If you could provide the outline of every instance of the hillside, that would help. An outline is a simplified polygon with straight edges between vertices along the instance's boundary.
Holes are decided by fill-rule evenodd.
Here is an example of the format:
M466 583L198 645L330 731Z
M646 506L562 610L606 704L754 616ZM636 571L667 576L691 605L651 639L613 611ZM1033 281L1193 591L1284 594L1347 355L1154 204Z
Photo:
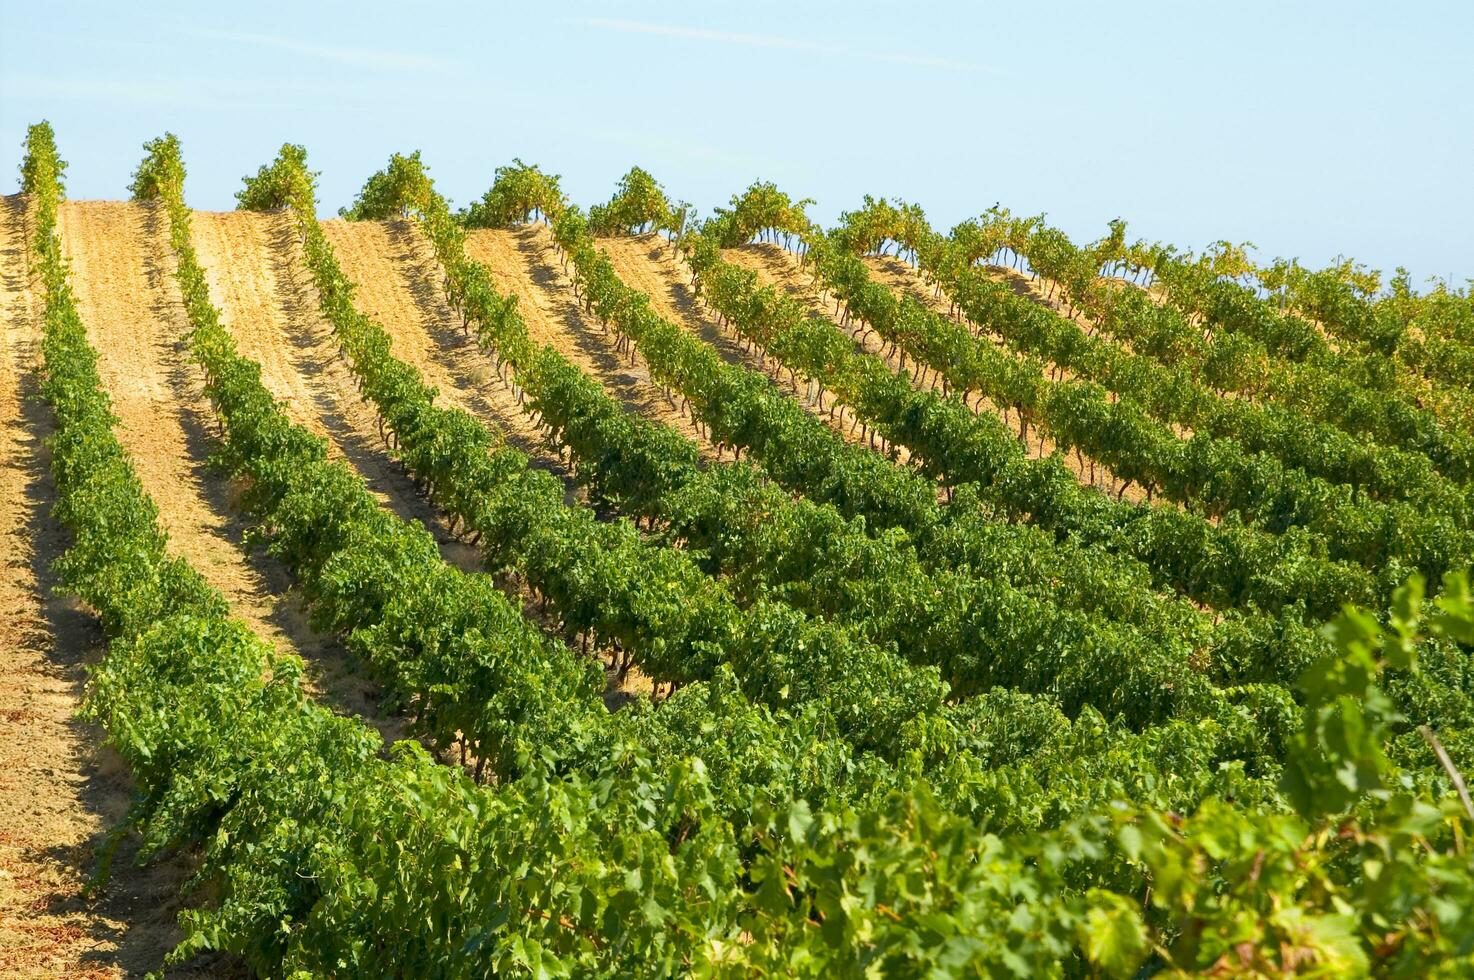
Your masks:
M1086 245L997 209L942 235L918 208L873 199L828 230L773 185L755 184L701 223L640 168L586 212L535 166L503 167L485 198L452 213L418 158L395 156L339 219L322 220L302 149L290 145L246 183L236 212L187 209L179 141L153 141L126 201L67 201L49 124L32 127L20 193L4 199L0 384L0 646L0 975L135 975L183 941L202 954L169 975L447 973L556 972L854 975L1001 971L1133 976L1144 972L1456 974L1474 955L1466 842L1474 812L1460 777L1474 765L1473 418L1458 365L1427 368L1428 350L1474 351L1467 295L1366 292L1328 272L1291 275L1111 236ZM81 891L131 801L135 820L97 897Z

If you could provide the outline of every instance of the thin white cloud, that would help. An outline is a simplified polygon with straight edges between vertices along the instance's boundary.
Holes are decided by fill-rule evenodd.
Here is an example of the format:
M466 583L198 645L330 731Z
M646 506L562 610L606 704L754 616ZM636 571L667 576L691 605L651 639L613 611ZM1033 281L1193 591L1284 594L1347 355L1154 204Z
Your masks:
M191 29L186 32L198 37L280 50L310 58L374 68L409 71L438 71L447 68L447 62L441 59L403 52L353 46L331 45L266 34L208 29Z
M824 46L808 41L786 37L673 26L625 20L598 18L577 18L573 22L586 26L615 31L710 41L735 45L796 50L824 50Z
M738 46L803 51L882 62L962 72L981 72L996 73L1000 69L977 63L915 54L874 52L821 43L800 38L726 31L605 18L570 18L568 22L597 29L705 41Z

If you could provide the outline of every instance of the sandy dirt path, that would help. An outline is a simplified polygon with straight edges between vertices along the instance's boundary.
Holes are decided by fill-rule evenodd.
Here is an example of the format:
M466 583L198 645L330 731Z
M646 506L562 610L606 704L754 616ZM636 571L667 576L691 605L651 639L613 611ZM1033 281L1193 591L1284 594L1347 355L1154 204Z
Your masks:
M394 356L415 365L438 391L443 402L470 412L529 455L531 464L549 471L565 481L565 501L574 505L584 497L507 387L497 378L488 357L460 331L459 318L443 300L438 269L428 244L408 222L326 222L322 225L346 276L355 283L357 307L377 319L392 336ZM273 250L288 288L281 305L289 312L277 331L302 354L294 363L320 408L334 419L331 435L373 486L391 491L391 505L406 519L422 521L441 542L444 557L468 571L481 568L478 550L449 536L445 520L385 453L378 437L373 409L358 393L351 374L332 337L331 328L317 311L315 293L307 285L307 270L293 238L274 240ZM631 696L650 693L649 680L632 670L622 682L610 675L611 688L606 697L612 708ZM540 611L527 588L502 581L502 586L520 597L525 617L552 634L556 624L551 614Z
M175 281L164 212L154 207L123 202L67 202L60 213L63 242L71 261L79 311L99 356L99 370L120 421L117 431L170 536L171 551L185 557L228 600L231 611L270 643L303 656L314 692L335 710L360 717L391 738L403 736L402 720L377 712L375 689L353 670L339 644L310 626L291 578L281 565L258 551L247 552L243 542L251 522L234 501L238 489L208 464L216 445L214 416L203 393L203 376L189 354L185 340L188 324ZM281 380L287 376L284 353L253 342L260 309L253 302L275 285L271 272L247 246L247 238L229 242L227 255L203 248L199 253L211 276L212 294L247 356L263 358L263 380L276 395L306 415L300 396ZM212 244L213 222L203 215L201 239ZM247 223L226 221L226 233Z
M105 836L131 804L132 786L121 760L103 744L103 732L75 718L83 695L86 665L103 656L103 638L92 615L77 601L57 595L51 565L70 543L67 534L50 516L57 497L44 441L55 428L51 411L40 398L42 305L39 283L30 283L24 200L17 196L4 198L0 247L0 578L0 978L137 976L156 968L180 936L175 924L191 859L181 854L141 868L135 864L136 840L122 842L107 887L90 900L82 892ZM212 959L166 974L172 977L239 976L234 963Z
M212 298L222 311L222 321L236 341L241 354L262 364L262 380L292 420L328 440L330 457L343 459L359 473L382 504L404 520L422 522L435 536L443 558L466 571L480 567L476 552L451 536L431 503L416 488L401 466L385 453L373 412L359 394L327 322L321 316L288 214L236 212L195 212L192 219L192 239L211 284Z
M648 235L600 239L599 247L608 257L622 281L650 297L652 309L671 322L683 327L709 345L728 363L753 370L768 377L781 391L797 400L802 406L828 424L847 441L860 444L866 439L846 409L842 409L831 419L825 409L809 400L804 382L795 382L770 358L765 359L746 347L734 331L722 327L711 312L697 297L691 285L689 270L659 235ZM907 458L903 447L896 447L901 459Z
M380 501L406 520L434 519L433 511L395 464L381 453L375 430L365 430L356 392L348 381L352 399L345 412L341 387L317 384L323 369L316 356L337 352L329 333L292 279L292 269L282 250L296 245L286 215L237 212L193 212L191 223L192 240L210 288L212 301L221 311L223 325L236 340L240 353L262 365L262 381L292 420L327 440L331 456L343 459L361 474ZM335 644L318 645L308 658L309 678L328 703L360 715L390 739L404 737L404 719L377 711L378 689ZM264 560L263 568L273 589L290 596L292 609L301 605L290 574L274 561ZM440 528L437 537L443 555L466 568L476 566L475 554Z
M469 232L466 243L468 256L486 265L500 291L518 297L518 307L534 340L552 345L631 411L672 428L697 444L704 458L716 459L716 450L693 423L666 399L659 385L652 381L642 358L631 359L615 349L615 334L604 332L594 316L582 312L573 293L571 280L564 270L554 248L551 232L542 223L511 229L480 229Z
M440 289L441 274L430 245L410 222L323 222L323 227L345 273L357 286L357 306L378 320L392 336L394 356L415 365L448 403L472 413L529 456L532 465L548 470L566 481L565 502L571 505L586 503L586 493L573 484L569 472L515 399L510 387L498 378L490 356L461 330L459 316L448 306ZM474 259L490 258L489 269L503 291L515 291L533 337L552 343L583 366L630 407L639 410L640 400L655 402L672 418L679 418L651 384L645 393L638 392L639 378L614 379L612 368L591 369L599 355L572 349L598 331L580 318L567 284L559 280L550 240L529 239L525 250L502 241L481 252L483 235L523 235L525 229L515 232L472 232L466 247ZM636 668L622 678L609 671L606 702L614 709L632 697L649 696L652 683ZM525 587L520 592L525 616L551 631L553 618L539 610ZM610 347L607 354L612 361L622 360Z
M208 467L214 428L200 375L184 344L188 326L164 246L162 210L124 202L68 202L62 206L60 223L64 246L71 261L78 308L91 341L99 352L99 371L120 421L116 430L170 536L171 550L187 559L229 601L232 612L277 646L310 654L320 652L324 641L311 630L284 594L286 584L243 552L240 543L245 526L231 506L228 482Z
M439 403L469 412L508 443L531 456L532 463L570 481L570 475L506 385L496 375L492 361L462 329L459 316L448 306L441 288L442 276L430 245L411 222L402 220L349 222L335 220L321 223L345 274L358 286L354 297L359 308L379 322L393 338L392 355L416 367L427 382L439 390Z
M822 404L811 397L809 384L800 376L792 378L775 359L762 357L755 350L747 348L735 330L721 325L713 312L698 300L690 283L689 268L656 234L632 237L600 239L600 246L624 282L651 297L652 307L668 320L682 326L714 348L726 362L761 373L848 442L891 453L893 459L903 462L909 459L909 452L904 446L888 446L872 433L869 437L847 408L841 405L831 418L829 411L833 396L826 393Z

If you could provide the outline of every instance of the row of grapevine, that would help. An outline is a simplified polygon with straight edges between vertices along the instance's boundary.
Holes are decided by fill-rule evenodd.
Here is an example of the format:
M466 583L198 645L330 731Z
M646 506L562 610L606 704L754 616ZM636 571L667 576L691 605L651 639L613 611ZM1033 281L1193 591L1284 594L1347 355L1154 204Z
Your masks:
M1063 233L1040 222L1016 244L1030 256L1036 273L1047 276L1051 293L1058 287L1068 301L1108 325L1194 355L1193 344L1203 348L1206 363L1200 369L1216 386L1271 397L1294 408L1299 404L1349 433L1374 435L1386 450L1422 452L1451 477L1469 483L1474 455L1474 402L1463 388L1434 390L1427 383L1400 377L1389 359L1376 351L1334 352L1311 324L1282 312L1298 289L1290 284L1323 283L1333 291L1356 292L1342 269L1309 274L1294 263L1280 263L1265 271L1221 246L1193 262L1168 250L1145 258L1123 248L1124 226L1110 239L1079 250ZM1162 303L1139 291L1103 288L1089 270L1116 259L1152 262L1164 287ZM1394 282L1394 293L1376 315L1411 323L1419 310L1457 313L1462 304L1445 292L1413 298L1404 277ZM1474 357L1451 338L1422 340L1400 327L1399 351L1417 350L1417 359L1431 368L1430 357L1451 366ZM976 244L994 240L998 233L990 218L986 223L966 222L953 231L972 241L966 254L978 256ZM1242 270L1275 285L1272 301L1259 299L1233 277ZM1277 356L1286 345L1311 351L1303 358ZM1420 329L1430 327L1436 316L1419 319ZM1278 336L1269 327L1281 324L1287 337Z
M1236 620L1217 629L1185 607L1173 609L1124 576L1111 580L1083 554L1055 564L1036 535L981 520L930 518L934 542L945 540L967 558L960 570L944 562L927 568L903 538L868 539L862 529L803 501L789 501L733 466L702 473L687 461L651 472L643 464L615 486L629 486L644 478L649 514L668 522L676 535L716 559L718 567L748 583L778 568L790 602L858 625L917 660L940 663L953 687L965 693L1000 683L1059 692L1072 712L1085 703L1135 718L1159 716L1171 703L1188 704L1201 684L1185 673L1199 636L1211 651L1199 661L1258 676L1271 652L1295 646L1282 626L1255 631ZM508 360L558 437L574 447L575 457L603 462L619 450L614 466L660 457L660 443L601 445L599 435L613 427L577 421L621 411L606 395L571 396L573 381L551 388L549 362L564 363L554 353L534 353L514 318L507 317L480 269L464 259L456 232L445 217L424 219L447 270L448 293L489 345ZM654 361L653 376L683 392L696 392L695 415L704 417L703 387L662 369L680 358L709 365L713 375L738 375L694 339L650 313L645 298L624 286L589 238L573 237L579 213L546 192L538 196L575 267L582 300L649 357L654 336L681 354ZM1081 568L1081 605L1107 605L1112 598L1153 629L1140 633L1042 602L1045 593L1069 594L1059 579ZM394 197L375 188L409 180L384 172L371 180L360 203L379 215L395 210ZM1007 576L1032 569L1039 600L1013 589ZM1142 693L1158 682L1171 686L1167 701ZM434 194L427 184L401 198L428 202ZM1304 636L1302 664L1313 658L1314 642ZM418 161L399 157L396 165L419 174ZM1086 657L1095 665L1087 675L1077 671ZM487 198L511 196L499 189Z
M683 460L658 473L680 473L676 489L652 503L672 507L681 523L701 512L709 530L696 538L730 556L737 542L747 541L736 554L751 563L721 571L770 584L778 577L793 588L783 594L792 603L795 589L806 590L805 609L821 596L831 615L869 626L896 624L910 631L889 637L913 658L934 659L938 649L983 648L973 656L993 656L1000 662L987 665L994 677L1032 650L1035 666L1013 680L1062 688L1068 705L1079 712L1082 703L1071 674L1050 679L1049 669L1060 670L1052 650L1082 661L1067 643L1072 639L1093 653L1116 686L1095 678L1084 692L1111 708L1139 715L1143 687L1109 671L1132 666L1123 651L1139 652L1146 665L1177 657L1177 677L1158 673L1155 680L1175 686L1168 697L1187 705L1202 684L1181 672L1185 654L1168 640L1160 652L1142 644L1113 650L1109 633L1070 631L1056 612L1046 613L1038 625L1025 619L990 623L985 617L998 607L991 595L957 591L967 577L929 574L916 566L914 555L897 539L877 541L811 503L766 491L750 469L737 463L700 472ZM451 299L493 352L504 352L518 382L577 459L635 477L655 459L669 462L670 433L626 415L616 402L549 348L534 349L513 306L496 294L483 267L465 257L461 230L432 186L418 157L395 156L387 168L371 177L348 216L361 219L406 213L417 216L441 259ZM1116 737L1108 780L1126 777L1140 785L1153 764L1143 762L1170 744L1179 765L1149 793L1180 793L1199 783L1199 764L1236 753L1251 761L1269 747L1262 735L1274 729L1286 706L1281 694L1270 688L1235 692L1255 713L1223 704L1214 711L1218 721L1193 733L1176 723L1148 731L1137 748L1119 753L1129 740ZM1101 754L1083 744L1067 778L1046 766L1052 794L1063 785L1089 796L1080 762L1102 777ZM931 751L945 751L955 774L961 745L935 725L929 733ZM875 601L858 617L842 605L847 598ZM541 194L544 210L561 216L562 205ZM965 705L975 722L982 718L977 701ZM1036 647L1025 647L1015 637L1035 638ZM1094 723L1082 718L1076 731L1089 729ZM1031 610L1014 605L1012 612L1025 617ZM858 587L843 580L850 574L858 576ZM753 504L762 508L748 515L742 509ZM609 473L593 479L597 487ZM1152 677L1144 666L1136 674ZM974 598L983 608L968 608Z
M1199 381L1217 390L1239 392L1254 399L1276 403L1296 413L1355 435L1369 436L1386 448L1423 453L1443 474L1464 484L1474 478L1474 441L1466 427L1456 431L1425 406L1426 393L1401 391L1391 382L1385 357L1350 357L1331 351L1311 324L1279 313L1228 276L1244 263L1188 262L1163 249L1144 256L1109 242L1079 250L1058 230L1033 222L1010 221L996 215L981 223L969 220L953 230L954 262L970 263L996 252L1003 242L1018 255L1028 257L1033 269L1112 336L1133 344L1144 354L1189 366ZM896 234L906 240L913 255L926 254L928 266L948 262L946 241L931 233L919 208L868 201L866 211L856 213L851 227L870 243ZM1151 262L1151 279L1162 284L1167 302L1158 302L1140 290L1115 288L1096 279L1101 261Z
M762 903L763 868L798 870L823 860L835 835L864 847L871 833L890 838L895 856L914 861L893 820L915 818L917 807L946 823L925 797L884 799L876 785L865 818L832 808L812 815L803 796L839 799L867 778L804 718L778 720L742 707L728 682L687 687L655 711L603 712L594 683L549 684L550 666L571 663L566 648L540 641L488 658L528 628L498 620L499 594L466 591L490 580L450 570L406 543L429 536L386 515L351 473L325 461L322 445L283 417L259 383L259 367L237 355L212 306L190 243L175 140L155 141L133 187L138 197L164 197L193 330L191 344L209 377L208 394L224 417L228 463L251 482L250 503L272 529L271 549L301 574L315 617L376 664L419 675L421 699L445 694L456 682L424 669L438 651L473 675L496 671L501 687L481 708L500 723L499 743L477 742L474 752L498 752L497 787L481 790L407 746L393 764L409 774L396 779L371 757L342 767L384 781L371 792L332 786L344 820L323 822L334 843L275 855L285 873L307 882L289 896L240 894L255 922L227 901L222 926L205 919L187 948L219 947L243 954L261 973L293 968L355 972L645 971L788 957L842 965L864 946L788 925L845 881L815 877L801 902ZM878 894L875 915L897 929L906 922L907 897ZM729 951L739 930L767 941L737 957ZM295 168L282 167L263 178L301 187ZM856 866L846 876L864 882L880 872ZM587 681L593 673L572 663L568 673ZM259 183L248 183L243 200L263 193ZM1057 938L1046 944L1055 956L1066 950ZM794 831L822 825L825 837ZM317 777L316 757L300 767ZM1038 715L1025 703L1021 719Z
M311 705L294 682L299 670L231 622L195 575L164 556L162 535L115 439L84 332L69 301L54 219L60 169L48 127L34 127L23 175L40 220L36 247L47 289L46 394L57 410L58 514L78 537L59 571L108 622L115 643L93 681L93 715L107 724L141 782L135 817L154 849L199 843L209 906L186 914L189 937L176 955L210 947L234 951L259 974L406 975L588 974L827 975L933 969L1049 975L1086 971L1125 976L1143 969L1328 969L1408 975L1469 967L1473 889L1459 845L1467 816L1438 780L1399 771L1381 750L1392 723L1378 686L1388 666L1414 673L1433 646L1422 630L1474 643L1474 616L1465 579L1450 579L1435 607L1414 586L1399 593L1387 636L1363 613L1337 622L1338 654L1306 682L1304 727L1288 742L1284 791L1294 810L1231 807L1210 800L1186 816L1132 807L1110 807L1053 831L1000 838L940 809L920 790L859 807L806 805L745 770L746 808L734 822L731 797L717 798L712 769L677 751L654 758L616 726L646 724L700 688L688 687L655 712L622 712L596 724L616 734L587 744L539 743L504 781L482 787L407 743L383 760L363 727ZM334 538L348 549L389 530L343 492L326 503L316 495L333 466L280 414L212 316L186 232L173 234L194 329L190 342L211 374L210 394L224 414L230 462L252 481L250 497L275 529L294 522L296 547L274 547L288 560ZM187 216L156 143L134 189L163 195L172 217ZM426 603L416 578L396 582L389 603ZM704 731L699 712L689 730L670 729L671 746L693 743ZM336 568L346 579L374 568Z
M1277 620L1232 612L1205 632L1186 606L1162 600L1135 570L1094 549L1084 550L1045 538L1036 529L984 519L970 494L965 504L936 510L938 518L910 531L916 534L924 561L934 568L991 567L1007 574L1004 581L1037 587L1040 598L1060 601L1144 627L1150 641L1163 647L1149 660L1178 645L1171 637L1203 636L1193 641L1194 657L1225 682L1291 678L1315 655L1313 639L1294 625L1299 615L1288 610ZM855 369L838 383L842 394L884 419L927 420L930 427L907 444L923 444L935 436L938 420L961 410L931 394L914 392L908 381L880 366L876 359L852 353L848 340L832 327L800 317L792 305L770 289L753 292L752 274L727 266L737 298L725 309L749 326L747 336L773 343L761 330L776 325L787 334L769 352L782 350L789 364L848 364ZM622 341L636 340L655 329L639 295L623 286L594 248L576 245L587 254L573 257L585 302L618 330ZM746 221L748 227L762 227L751 203L761 195L771 209L794 209L771 185L755 185L731 212L733 220ZM555 234L578 243L577 211L568 209L554 221ZM706 346L665 326L677 346L720 364ZM556 189L536 195L545 214L556 214ZM928 603L919 610L923 622L934 622L937 605ZM922 630L917 640L936 643L937 631ZM861 512L878 525L885 515ZM657 379L665 377L658 362L652 368ZM798 482L793 489L808 493L811 487ZM890 405L910 406L884 414ZM1032 567L1042 574L1032 579L1027 573ZM919 612L902 603L910 616ZM961 415L981 427L985 422ZM757 447L754 458L766 458ZM723 365L715 370L739 371Z
M755 338L781 338L787 355L833 385L835 363L847 365L853 407L865 419L884 425L893 440L907 446L928 472L950 483L976 483L985 500L1013 518L1024 518L1060 536L1131 555L1149 567L1155 582L1220 608L1257 607L1277 612L1304 601L1314 619L1330 614L1341 602L1363 600L1376 591L1367 571L1321 557L1303 531L1273 537L1229 520L1213 525L1200 516L1168 508L1133 506L1080 486L1058 458L1030 459L998 419L977 414L956 392L947 397L915 391L906 372L892 372L876 357L857 352L851 339L838 328L805 315L797 305L771 289L757 290L753 275L721 259L720 247L743 243L746 227L724 218L685 238L694 271L706 274L704 294L739 331ZM788 229L800 237L812 230L804 217ZM750 194L734 199L734 216L740 216Z
M1310 328L1302 345L1306 358L1367 371L1364 376L1420 406L1436 406L1445 421L1467 434L1474 433L1474 396L1468 389L1474 378L1474 348L1441 328L1446 321L1436 314L1458 314L1460 304L1413 303L1407 275L1402 269L1392 283L1391 303L1372 300L1381 285L1381 275L1346 259L1313 273L1293 261L1278 261L1267 267L1252 267L1245 276L1265 289L1268 297L1261 298L1235 282L1235 313L1240 305L1257 304L1253 314L1263 319L1266 309L1279 314L1281 320ZM1214 305L1201 299L1204 292L1211 296L1219 287L1205 279L1194 263L1175 262L1166 283L1173 303L1186 311L1207 313ZM1435 314L1414 319L1406 315L1407 307Z
M416 369L393 357L387 332L353 306L353 292L317 222L311 182L298 148L291 148L252 180L241 198L243 206L256 209L290 205L320 302L363 390L396 440L396 454L444 509L478 538L492 570L513 570L548 601L568 638L585 636L616 645L655 680L682 685L711 678L725 664L755 702L812 712L807 721L833 738L854 740L857 751L876 751L893 760L904 754L908 732L941 708L948 691L934 669L912 667L893 651L864 642L848 630L810 619L784 604L763 601L740 607L722 583L704 574L682 550L648 544L628 522L599 522L591 510L565 504L562 484L547 472L529 467L524 453L496 442L495 435L463 411L438 407Z
M792 530L780 515L797 513L807 529L828 535L827 563L807 569L809 580L797 579L801 563L780 543L786 535L764 537L764 556L795 586L820 593L846 623L856 621L845 599L876 600L854 624L892 629L887 643L926 663L945 650L971 656L972 672L962 676L970 693L1009 679L1029 688L1057 690L1073 713L1093 699L1103 708L1135 720L1163 705L1189 711L1202 710L1203 683L1186 672L1186 652L1169 646L1162 652L1139 640L1132 647L1112 648L1112 637L1053 614L1036 623L1025 617L1032 611L1017 604L999 613L999 602L987 591L962 591L970 580L959 576L911 579L915 557L865 537L862 528L833 524L814 506L763 493L779 514L764 512L753 529ZM631 453L637 474L669 444L656 437L657 428L626 419L620 406L585 378L579 385L569 364L549 349L533 350L518 319L492 291L481 267L465 259L460 234L416 157L395 157L386 170L372 177L349 216L361 218L409 211L418 215L446 266L452 294L471 298L460 306L486 337L493 335L522 362L513 367L529 398L579 458L628 469L615 453ZM1148 733L1140 754L1118 754L1112 771L1137 781L1152 768L1145 746L1174 744L1179 754L1191 743L1195 760L1158 785L1167 793L1191 792L1214 761L1245 753L1251 761L1267 747L1256 730L1285 709L1272 690L1245 690L1238 699L1258 703L1263 720L1223 703L1215 712L1221 722L1195 732L1179 724ZM740 526L720 528L720 518L739 515L761 486L747 481L751 471L735 465L704 476L693 468L674 467L690 479L669 499L694 501L718 521L711 528L729 539ZM942 722L964 712L972 725L997 704L984 701L941 714L927 730L930 752L944 745L949 779L966 766L964 747ZM852 701L854 683L835 674L824 683ZM1085 667L1082 651L1092 651L1095 660L1090 675L1061 669L1060 661ZM1051 772L1051 784L1077 786L1082 767L1072 764L1068 780ZM842 577L855 570L857 557L863 561L861 589L846 585ZM346 315L335 314L341 333L376 333L361 323L344 326ZM1176 672L1152 674L1149 665L1175 656ZM1081 760L1099 774L1100 754L1089 750ZM857 656L847 669L864 673L874 669ZM772 581L759 567L747 568L749 578ZM735 499L713 500L731 490L743 492ZM1164 700L1151 685L1170 685ZM598 439L611 431L622 435L612 442ZM368 379L369 396L380 386ZM383 367L364 370L366 380ZM907 722L916 731L921 719Z
M54 225L60 167L48 126L32 128L24 174L38 217L37 249L47 293L44 393L58 414L53 463L60 496L56 516L72 530L75 544L57 564L63 583L99 612L113 642L90 684L86 714L104 726L138 784L127 826L143 831L146 856L190 844L202 849L198 880L212 884L210 906L185 912L186 939L171 960L205 948L231 951L259 973L372 974L618 966L606 942L643 966L710 935L712 903L690 901L697 874L709 894L737 887L735 845L710 810L713 787L694 758L642 756L635 740L610 732L604 745L582 745L599 730L564 731L552 719L580 714L608 731L594 682L581 700L549 687L519 720L518 708L546 668L537 649L506 650L505 685L481 710L501 716L507 754L522 770L489 793L405 742L389 760L377 757L378 738L362 724L333 715L304 698L299 661L276 652L227 615L224 602L184 562L170 558L154 510L111 431L112 418L70 293ZM394 566L378 586L364 575L377 565L352 552L388 533L402 545L414 536L373 519L373 499L341 468L323 463L321 445L287 424L257 383L258 368L232 354L192 258L179 190L155 181L183 175L157 143L134 185L142 195L166 194L199 356L213 367L210 391L227 412L228 432L256 440L262 455L234 457L266 478L251 489L261 507L274 490L282 502L269 510L276 531L303 553L314 529L345 545L325 563L344 562L337 605L357 605L358 625L347 627L331 597L315 592L314 613L383 655L406 624L394 606L408 604L408 624L434 628L432 604L466 598L451 579L417 579L430 563ZM508 624L468 612L459 621L441 616L442 643L462 637L457 653L470 674L487 664L472 648L505 649ZM593 748L598 767L584 787L551 779L557 757ZM602 863L609 853L673 855L643 866L638 882ZM670 744L689 745L702 728L669 732ZM442 694L444 687L427 671L421 695ZM333 481L346 490L325 501L315 492ZM410 666L413 640L399 647Z
M876 746L895 758L902 751L927 753L919 762L925 774L950 788L946 796L957 806L994 811L999 822L1012 824L1015 814L998 811L1000 781L1018 777L987 771L997 760L972 751L973 744L990 746L1001 715L1018 724L1037 714L1041 707L1003 694L927 714L922 693L874 660L874 652L855 647L827 662L810 660L810 677L796 672L777 678L770 663L749 656L734 638L725 649L745 687L758 697L771 696L779 679L790 689L781 695L789 703L810 699L817 707L804 721L822 729L838 724L840 732L883 731L872 719L885 719L894 743ZM1153 786L1152 798L1196 799L1214 783L1214 768L1236 756L1246 757L1253 765L1278 740L1259 731L1282 718L1286 705L1272 690L1241 691L1240 699L1256 706L1264 718L1224 703L1217 711L1219 721L1204 727L1179 722L1147 733L1140 739L1113 739L1110 745L1089 746L1088 733L1099 726L1095 712L1073 727L1080 737L1072 747L1079 755L1053 772L1044 767L1032 780L1043 789L1031 814L1053 811L1052 819L1080 805L1060 791L1081 792L1087 773L1116 786L1123 780ZM436 485L449 488L452 501L501 494L501 488L467 481L485 447L467 421L454 428L439 424L422 385L409 370L382 352L386 341L381 329L353 313L340 275L319 258L315 276L329 312L371 399L379 403L391 430L401 435L402 459ZM1151 697L1165 704L1191 704L1204 698L1202 683L1185 674L1153 680L1175 686L1164 702L1149 685L1120 679L1133 665L1114 650L1086 646L1098 654L1091 688L1115 699L1105 705L1135 719ZM1029 677L1036 687L1062 686L1076 712L1083 706L1066 675L1061 682L1036 669ZM815 657L825 656L831 646L814 630L793 645ZM527 382L534 399L553 401L558 391L536 376ZM424 463L415 443L433 447L454 463L432 466ZM470 525L493 537L501 526L521 527L527 521L497 523L494 513L485 526L470 517ZM414 187L411 199L434 200L429 182ZM896 702L878 703L871 692L879 687ZM587 569L598 557L591 552L573 564ZM524 501L530 495L513 483L512 495ZM1056 636L1053 648L1077 656ZM1045 759L1031 755L1026 763L1040 768ZM774 631L759 627L759 642ZM446 212L431 205L427 210L444 218ZM1087 793L1083 799L1100 799L1100 793ZM1096 679L1103 675L1117 686Z
M874 283L842 233L830 241L813 232L806 257L825 286L844 303L849 313L947 379L966 398L973 390L1041 425L1062 448L1079 450L1106 464L1127 483L1138 482L1215 519L1234 512L1248 524L1276 534L1301 526L1324 541L1331 558L1357 562L1375 571L1390 563L1396 579L1410 566L1436 576L1471 555L1471 508L1464 489L1441 483L1418 502L1367 500L1352 486L1339 486L1307 474L1293 457L1285 462L1238 440L1239 430L1218 438L1209 417L1228 417L1216 406L1231 404L1144 359L1089 336L1072 322L972 270L943 282L969 324L965 328L913 303L906 318L891 291ZM1149 416L1189 425L1208 424L1187 440ZM1045 374L1046 363L1074 371L1078 380L1052 381ZM1025 359L1014 359L991 338L996 338ZM961 262L942 263L939 268L962 268Z
M1039 357L1132 400L1161 421L1233 440L1250 453L1267 452L1289 465L1384 500L1409 500L1425 510L1444 511L1465 526L1470 522L1468 490L1437 474L1427 457L1413 451L1371 444L1331 425L1273 405L1224 397L1224 372L1238 370L1239 360L1222 354L1205 360L1165 355L1148 343L1150 354L1129 352L1121 343L1110 343L1062 317L1032 315L1025 324L1016 321L1017 310L984 294L984 308L998 314L987 324L969 323L970 328L988 330L1015 349ZM1108 301L1093 304L1085 297L1070 296L1083 308L1106 309L1099 329L1114 340L1124 341L1162 330L1154 321L1179 315L1169 306L1155 306L1140 290L1117 291ZM857 276L841 267L836 272L841 284L878 317L905 315L905 302L899 312L870 296ZM863 254L869 243L840 242L843 251ZM961 300L953 296L954 313Z
M684 229L690 213L690 204L672 205L651 174L639 167L634 167L622 178L614 196L608 204L594 206L589 213L590 230L596 235L619 234L633 234L664 230L677 237Z

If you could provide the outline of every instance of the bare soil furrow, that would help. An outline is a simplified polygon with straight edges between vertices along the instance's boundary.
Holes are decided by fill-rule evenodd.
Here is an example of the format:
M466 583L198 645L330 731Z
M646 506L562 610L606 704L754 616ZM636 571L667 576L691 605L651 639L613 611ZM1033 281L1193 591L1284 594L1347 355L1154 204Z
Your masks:
M631 411L672 428L696 442L703 456L714 459L717 451L688 418L666 399L659 385L652 381L643 360L616 351L614 335L602 328L594 317L582 311L573 293L572 283L556 253L550 231L540 223L509 230L483 229L469 233L466 245L469 256L486 265L499 289L518 298L518 307L534 340L551 345L600 384Z
M600 247L609 258L616 272L625 283L650 297L652 307L663 317L694 334L715 349L726 362L763 373L782 391L794 398L810 412L823 420L848 441L861 444L866 438L843 407L833 418L828 413L828 403L822 406L812 399L807 385L798 382L772 359L763 357L747 346L734 331L723 327L696 295L690 281L690 272L671 247L654 234L625 238L600 239ZM900 460L907 458L902 447L894 447Z
M62 595L50 568L70 543L64 530L50 515L57 498L45 442L55 427L50 410L42 399L41 312L44 298L31 278L26 201L19 195L4 198L0 244L0 560L0 978L137 976L160 967L165 953L180 939L175 916L185 904L180 893L192 867L187 854L140 866L136 862L136 839L121 842L108 884L92 897L83 893L105 839L132 803L132 783L119 757L104 745L102 731L78 719L88 666L103 654L103 638L92 615L77 601ZM237 964L212 957L187 969L167 971L169 977L238 976Z

